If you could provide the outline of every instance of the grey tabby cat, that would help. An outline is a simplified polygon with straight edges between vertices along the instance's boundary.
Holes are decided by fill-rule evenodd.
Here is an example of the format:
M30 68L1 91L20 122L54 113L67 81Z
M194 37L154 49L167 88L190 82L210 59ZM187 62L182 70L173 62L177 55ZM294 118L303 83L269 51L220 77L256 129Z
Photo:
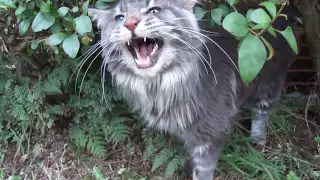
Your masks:
M90 9L88 14L93 17L101 31L101 38L100 45L103 49L104 62L102 67L110 72L119 91L134 110L138 111L148 126L171 134L181 139L192 158L194 180L212 180L219 156L225 140L231 132L232 119L246 103L250 106L256 117L252 121L251 136L260 144L266 144L266 126L271 108L276 101L283 86L288 67L296 57L285 40L280 36L276 39L266 33L265 37L273 46L276 52L275 56L265 64L261 72L254 82L247 86L241 80L237 66L237 47L238 41L232 36L221 28L206 29L205 24L197 21L193 13L193 9L196 3L194 0L119 0L106 10Z

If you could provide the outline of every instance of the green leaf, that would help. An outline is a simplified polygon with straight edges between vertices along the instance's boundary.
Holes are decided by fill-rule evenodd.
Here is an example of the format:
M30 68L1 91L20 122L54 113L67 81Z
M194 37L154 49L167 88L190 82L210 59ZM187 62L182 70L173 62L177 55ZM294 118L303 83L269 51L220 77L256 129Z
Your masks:
M51 2L49 1L45 2L42 2L40 9L41 12L45 13L49 13L51 9L50 10L51 6Z
M269 24L255 24L252 28L253 30L264 29L268 28L269 26Z
M261 24L269 24L271 21L271 19L267 13L261 8L254 10L251 14L251 18L250 18L253 22Z
M277 35L275 29L272 27L271 27L267 29L269 30L268 31L272 36L277 37Z
M16 8L15 1L11 0L1 0L0 3L0 5L3 5L4 7L11 8Z
M320 136L318 136L313 139L318 143L320 143Z
M63 16L63 19L72 23L74 19L71 15L67 14L64 18Z
M228 3L232 6L238 3L240 1L238 0L228 0Z
M56 46L50 46L52 50L53 50L55 54L59 54L59 48Z
M15 14L17 16L23 13L26 9L24 6L20 6L16 9Z
M96 166L94 166L92 172L97 180L102 180L106 179L104 176L104 175L100 169Z
M218 7L218 8L223 10L225 12L224 16L228 14L229 14L230 10L231 11L229 7L227 5L223 4L219 4Z
M75 6L72 8L72 12L76 13L77 12L79 11L79 8Z
M55 22L53 26L50 27L50 31L53 33L59 33L61 30L61 26L59 22Z
M55 21L55 17L48 13L39 12L36 16L33 22L32 26L32 30L35 32L39 32L43 30L45 30L49 28L53 25Z
M240 74L245 84L249 84L258 74L262 68L267 58L267 52L263 42L259 39L260 38L249 33L244 39L239 48L239 66Z
M88 0L83 4L82 9L82 13L83 15L87 15L88 11L89 4L89 0Z
M100 9L106 9L111 5L109 4L108 3L101 0L98 0L95 4L95 8Z
M34 40L31 44L31 48L34 50L37 49L38 45L39 44L35 41Z
M60 17L64 17L68 12L69 8L65 7L61 7L58 9L58 13Z
M74 19L75 28L77 32L81 35L85 34L85 33L93 31L92 30L92 24L91 20L88 16L82 15L81 16Z
M260 5L266 7L266 8L271 15L273 19L274 18L275 18L277 13L277 9L274 3L266 1L267 2L260 3Z
M274 4L278 3L277 2L277 0L270 0L268 1Z
M49 37L48 41L48 45L51 45L52 46L60 44L62 41L66 39L67 35L64 33L56 33L58 34L54 34Z
M205 14L203 8L199 7L195 7L194 12L196 19L199 20L203 18Z
M298 54L298 47L297 42L291 27L289 26L283 31L282 31L277 30L287 41L290 46L295 53Z
M291 170L287 176L287 180L300 180L300 179L296 174L296 173L292 171Z
M30 9L25 9L27 10L23 10L25 11L21 14L22 15L17 17L23 17L23 19L30 18L32 18L33 19L36 14L36 12Z
M237 12L233 12L229 14L224 18L224 19L222 24L224 29L231 33L232 34L237 37L242 37L246 35L249 31L248 25L245 17L241 14Z
M34 9L35 5L35 2L33 1L29 1L28 5L27 3L27 8L30 9Z
M221 21L223 17L224 16L229 12L224 11L226 10L221 8L216 8L212 10L211 11L211 17L216 24L221 25Z
M253 9L249 9L246 14L246 16L247 22L251 22L252 20L251 19L251 15L254 10Z
M23 36L27 31L29 29L31 22L31 20L30 19L26 19L22 21L21 22L19 25L19 35Z
M153 172L157 169L162 165L167 162L175 155L175 151L171 149L163 149L162 151L161 149L161 153L160 151L155 158L153 163L151 171Z
M68 57L75 58L78 53L78 52L80 48L80 43L77 35L74 34L69 36L63 41L63 48L65 52L70 56Z

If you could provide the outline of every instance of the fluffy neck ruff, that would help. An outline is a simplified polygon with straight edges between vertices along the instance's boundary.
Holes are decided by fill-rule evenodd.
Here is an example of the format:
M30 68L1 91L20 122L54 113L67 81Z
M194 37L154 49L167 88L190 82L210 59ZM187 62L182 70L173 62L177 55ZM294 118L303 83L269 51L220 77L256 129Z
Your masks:
M139 112L142 117L149 126L157 128L159 130L173 132L184 129L193 122L195 115L196 117L197 107L202 107L198 97L201 92L201 75L199 69L200 64L195 59L192 55L187 58L191 61L186 61L182 64L178 64L171 67L164 72L152 78L144 78L135 74L127 69L119 66L110 72L113 76L115 85L118 89L118 90L131 106L135 110Z

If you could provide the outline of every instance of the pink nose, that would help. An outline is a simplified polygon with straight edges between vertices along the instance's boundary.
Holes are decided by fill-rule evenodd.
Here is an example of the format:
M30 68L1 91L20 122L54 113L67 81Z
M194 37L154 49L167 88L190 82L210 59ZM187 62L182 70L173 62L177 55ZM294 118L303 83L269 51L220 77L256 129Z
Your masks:
M126 27L131 31L133 32L136 28L139 22L135 21L130 21L132 22L128 22L125 24L125 28Z

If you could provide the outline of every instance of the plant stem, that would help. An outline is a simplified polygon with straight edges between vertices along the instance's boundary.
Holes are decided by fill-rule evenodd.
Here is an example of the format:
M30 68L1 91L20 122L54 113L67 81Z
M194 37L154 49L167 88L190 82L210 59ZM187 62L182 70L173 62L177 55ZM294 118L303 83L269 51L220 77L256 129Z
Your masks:
M268 26L268 27L260 31L257 35L258 36L260 36L268 30L277 19L283 10L286 5L288 0L286 0L286 2L281 5L281 7L278 12L277 15L276 15Z

